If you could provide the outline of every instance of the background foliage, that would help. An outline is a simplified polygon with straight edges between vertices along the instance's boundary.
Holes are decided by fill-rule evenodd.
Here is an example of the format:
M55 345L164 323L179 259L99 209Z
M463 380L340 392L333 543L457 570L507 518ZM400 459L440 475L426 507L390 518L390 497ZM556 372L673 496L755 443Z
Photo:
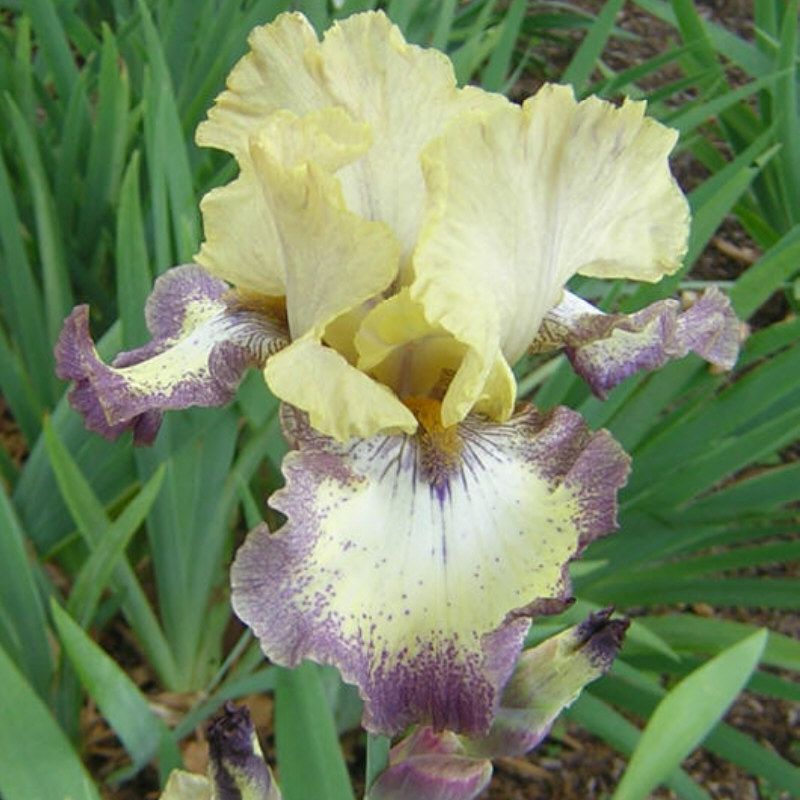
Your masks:
M231 624L225 574L241 532L269 513L264 501L280 484L279 464L285 448L276 423L276 403L257 376L250 376L231 407L169 415L154 448L135 452L128 441L110 444L85 431L53 373L52 347L63 319L75 302L90 302L104 357L146 340L142 304L157 273L191 259L201 237L197 198L234 176L232 161L192 144L193 131L246 45L247 31L290 7L302 9L320 31L334 18L379 5L367 0L284 2L273 0L22 0L0 3L0 381L8 426L18 426L0 450L0 792L5 800L63 797L96 798L154 761L162 778L181 761L180 742L226 700L274 690L277 758L286 800L352 798L353 793L336 736L358 724L358 699L332 671L308 665L291 672L265 665L252 638ZM721 223L735 219L758 250L754 264L720 281L742 319L756 320L735 373L716 375L694 357L625 382L604 403L592 398L562 359L530 359L517 367L522 392L544 408L562 402L578 409L594 427L607 426L633 455L635 472L621 497L621 532L593 546L574 573L578 603L569 613L534 626L533 642L608 603L636 614L626 645L611 675L589 688L568 716L632 759L614 798L637 798L664 781L681 799L711 797L679 765L697 743L757 778L766 797L800 796L800 777L792 762L719 719L742 687L767 697L799 701L800 642L724 615L698 616L691 604L798 611L798 580L776 568L800 555L796 531L800 463L791 447L800 437L800 322L796 317L800 255L800 118L798 114L797 0L758 2L752 43L705 19L690 0L636 0L636 5L676 28L678 45L650 59L616 70L602 58L609 40L629 41L614 24L622 0L608 0L596 17L564 3L393 0L381 4L414 42L437 45L451 54L459 79L499 91L530 85L533 73L575 84L577 93L648 98L650 113L681 131L679 156L703 165L707 175L689 194L695 218L684 271L652 287L578 279L574 286L607 309L627 310L708 282L690 273ZM94 778L79 757L88 746L80 715L88 703L103 715L125 749L128 762L112 773L93 762ZM144 684L118 663L122 651L146 666ZM553 52L572 53L564 70L549 60ZM793 313L763 313L769 299Z

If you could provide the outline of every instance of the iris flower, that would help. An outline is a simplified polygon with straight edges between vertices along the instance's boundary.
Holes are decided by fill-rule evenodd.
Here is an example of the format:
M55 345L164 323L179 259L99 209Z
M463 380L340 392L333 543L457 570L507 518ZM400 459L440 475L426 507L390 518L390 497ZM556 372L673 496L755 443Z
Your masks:
M687 310L667 299L630 316L606 315L564 289L572 275L654 282L678 270L686 249L690 211L667 163L678 133L645 116L645 103L626 101L619 107L592 97L577 103L569 87L548 84L521 105L473 87L458 88L449 59L437 51L411 46L383 13L364 13L335 24L320 41L303 15L285 14L252 32L249 48L196 134L199 145L224 149L237 160L239 177L202 199L205 238L194 264L177 267L159 278L145 310L153 341L105 365L90 339L86 306L69 316L57 348L60 376L75 381L71 400L91 428L111 438L130 428L138 444L153 440L164 410L227 402L247 367L262 368L268 387L281 400L284 431L293 448L282 465L287 484L270 501L287 519L277 533L262 526L250 534L232 568L233 605L274 662L291 666L305 659L334 664L363 694L367 729L392 734L415 722L472 735L487 734L533 617L562 609L570 596L567 566L591 541L615 528L616 494L628 473L628 457L607 431L590 431L576 412L562 407L545 413L517 401L513 365L529 350L564 349L577 370L601 396L628 375L693 351L720 367L731 367L738 349L738 325L724 296L710 291Z

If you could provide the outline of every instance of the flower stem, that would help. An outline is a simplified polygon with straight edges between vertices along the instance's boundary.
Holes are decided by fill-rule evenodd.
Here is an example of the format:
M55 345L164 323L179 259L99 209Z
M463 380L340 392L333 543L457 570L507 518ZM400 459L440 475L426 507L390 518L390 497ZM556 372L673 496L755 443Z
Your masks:
M373 783L380 773L384 771L388 765L389 757L390 741L389 737L367 733L367 740L366 767L366 789L369 790Z

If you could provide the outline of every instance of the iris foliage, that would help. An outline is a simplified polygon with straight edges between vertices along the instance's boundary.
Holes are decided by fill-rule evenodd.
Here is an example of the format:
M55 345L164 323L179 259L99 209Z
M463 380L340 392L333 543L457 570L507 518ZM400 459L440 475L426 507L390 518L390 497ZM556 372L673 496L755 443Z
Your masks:
M277 423L277 403L257 376L251 374L230 407L169 415L153 449L135 452L128 441L109 443L86 431L63 397L64 387L54 376L52 348L64 318L77 300L91 303L104 358L147 339L141 309L155 277L173 264L189 261L201 238L197 198L234 177L233 163L192 143L193 131L244 49L248 30L291 6L281 2L25 0L5 3L0 44L0 391L30 453L22 464L0 447L0 793L5 799L100 796L81 761L80 709L90 697L124 745L131 765L107 779L110 784L132 776L155 758L162 780L180 761L179 742L228 700L274 690L277 756L285 798L353 797L336 737L359 721L358 698L329 670L306 665L292 672L266 665L248 632L231 642L227 571L242 530L272 516L264 501L282 483L278 467L286 450ZM620 532L594 545L574 568L575 608L533 626L536 641L609 604L637 611L624 648L610 675L589 687L567 716L633 759L616 797L642 797L659 781L687 799L710 796L679 765L696 744L738 765L774 792L800 793L795 766L719 718L741 688L795 702L800 694L785 672L800 669L800 644L772 631L760 656L751 624L692 613L693 604L797 610L800 587L795 579L769 576L771 565L797 560L796 513L800 465L784 454L800 436L800 324L792 314L751 334L733 374L717 375L694 356L624 382L604 402L592 397L562 357L533 356L518 368L520 390L545 409L562 403L578 410L593 428L607 427L633 457L633 473L621 494ZM698 159L710 173L689 195L694 223L682 272L654 286L579 278L570 287L609 310L628 311L699 284L687 275L726 218L733 215L759 247L760 256L737 279L720 282L742 320L751 318L772 296L796 311L800 236L797 1L759 3L753 44L702 18L689 0L636 0L639 6L676 27L676 44L663 54L619 72L602 60L610 37L621 2L609 0L596 19L563 5L447 1L384 3L409 40L448 51L460 80L503 92L534 64L586 94L649 99L649 113L682 133L678 149ZM157 684L142 691L97 643L123 624ZM318 28L376 3L349 0L334 7L318 1L294 3ZM563 45L571 28L587 32L562 74L547 65L541 44ZM161 691L182 696L180 719L163 722ZM667 65L672 83L648 90L650 75ZM719 697L708 698L703 677L719 687ZM380 759L381 744L371 740L369 753Z

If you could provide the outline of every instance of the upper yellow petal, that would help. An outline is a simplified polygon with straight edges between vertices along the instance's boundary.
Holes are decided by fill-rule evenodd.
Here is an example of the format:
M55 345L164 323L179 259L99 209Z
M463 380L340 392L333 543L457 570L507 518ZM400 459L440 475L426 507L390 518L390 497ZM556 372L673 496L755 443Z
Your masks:
M197 131L197 143L227 150L235 155L243 169L250 157L249 138L262 131L275 111L283 109L301 117L320 109L340 107L354 120L368 124L373 136L371 146L363 157L346 165L339 174L347 207L365 218L390 224L400 242L406 262L416 240L424 209L425 187L419 156L424 146L442 131L449 120L466 109L495 107L503 99L475 88L458 89L450 61L440 52L407 44L398 28L380 11L350 16L327 31L321 44L302 14L282 14L271 24L255 29L249 39L251 51L233 68L227 86Z
M285 109L299 116L331 104L319 79L316 54L320 46L315 31L306 18L301 13L283 13L270 24L255 28L248 37L250 52L237 63L228 77L225 90L218 96L205 121L197 129L196 140L199 145L219 148L232 153L241 162L248 159L249 137L260 129L268 116L278 109Z
M521 108L510 103L491 112L463 114L426 149L423 161L430 199L429 208L414 257L411 296L424 306L426 319L447 329L475 354L464 363L451 388L458 396L446 397L442 413L459 420L486 391L490 374L507 392L509 366L523 354L549 308L558 301L565 283L575 272L653 280L678 268L685 248L688 226L687 203L668 171L667 157L677 134L643 116L644 104L626 103L620 110L596 98L578 104L567 87L547 86ZM509 403L497 397L494 407L508 409Z
M240 288L272 296L284 296L286 292L285 266L280 245L280 237L270 210L262 198L260 186L251 163L244 163L239 176L229 184L212 190L202 198L201 205L205 239L194 260L201 264L212 274Z
M390 228L383 223L367 221L345 208L338 180L327 170L360 152L367 144L363 125L343 122L344 112L338 109L328 109L300 120L286 111L272 116L269 126L251 141L251 153L265 202L279 231L281 252L285 268L287 313L292 337L299 338L311 330L320 339L327 326L338 316L350 311L387 288L396 276L399 257L398 244ZM329 125L320 123L322 117L335 121Z
M441 133L448 121L465 109L491 107L503 100L497 96L476 89L458 90L451 62L442 52L408 44L397 27L381 12L354 15L333 26L326 34L320 50L321 71L333 102L345 108L353 118L368 122L374 134L374 143L365 157L343 169L341 179L349 207L369 219L382 220L390 224L401 242L404 256L408 256L414 247L424 211L425 188L419 155L426 143Z
M345 358L335 351L318 343L312 336L306 336L274 356L266 363L265 378L274 394L292 405L309 413L310 422L314 429L342 441L355 437L365 437L380 433L415 432L417 425L415 417L391 391L348 363Z

